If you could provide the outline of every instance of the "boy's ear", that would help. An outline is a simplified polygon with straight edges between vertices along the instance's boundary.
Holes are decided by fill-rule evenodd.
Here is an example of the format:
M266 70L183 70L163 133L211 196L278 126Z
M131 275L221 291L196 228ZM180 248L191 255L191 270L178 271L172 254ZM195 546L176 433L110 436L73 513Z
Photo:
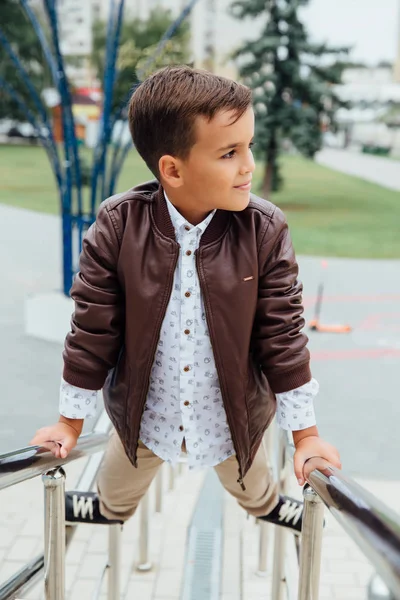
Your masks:
M170 186L174 188L180 187L183 183L183 181L180 169L180 160L170 155L163 155L159 160L159 167L160 179L162 180Z

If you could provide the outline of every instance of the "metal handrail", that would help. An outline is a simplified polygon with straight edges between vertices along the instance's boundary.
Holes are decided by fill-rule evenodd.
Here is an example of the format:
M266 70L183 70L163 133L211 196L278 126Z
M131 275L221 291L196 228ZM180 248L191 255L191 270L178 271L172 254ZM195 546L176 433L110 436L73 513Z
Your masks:
M303 521L303 532L300 557L299 600L311 598L317 600L318 594L323 514L323 503L371 562L396 599L400 599L400 517L374 496L340 471L322 459L314 458L306 463L305 477L310 487L305 489L305 511ZM40 475L49 474L57 479L57 467L103 450L108 440L109 420L104 412L98 422L93 433L81 437L76 447L66 459L57 459L48 451L39 447L30 447L0 455L0 490ZM0 587L0 600L4 600L15 597L15 593L27 590L36 580L44 568L45 560L42 554L29 563L13 577ZM273 597L277 599L282 597L284 542L283 530L277 532L273 579ZM287 462L293 455L294 448L281 433L278 438L277 463L277 473L283 492L288 474ZM102 457L94 456L82 475L78 486L82 491L91 489ZM148 516L145 502L142 508L143 533L141 563L144 569L149 568L148 556L147 531ZM67 526L66 540L68 545L76 528ZM114 555L117 560L119 539L112 537L112 545L115 550ZM114 598L118 578L114 578L113 592L109 591L109 597ZM259 560L265 562L265 538ZM110 532L113 537L117 532ZM170 485L174 482L171 476Z
M68 457L63 459L57 458L48 450L39 446L30 446L0 455L0 491L14 485L28 480L41 475L50 470L67 464L81 458L87 457L92 454L104 450L106 444L108 439L108 435L99 433L90 433L80 437L77 444L76 448L69 453Z
M54 468L87 456L89 460L82 473L77 486L81 491L89 491L94 484L101 461L102 455L97 453L105 449L108 439L108 433L111 428L111 424L105 411L103 411L96 423L92 433L82 436L78 441L77 447L73 450L66 459L57 459L47 450L37 447L30 447L5 454L0 456L0 490L49 472ZM28 591L35 585L44 571L45 559L44 554L40 554L17 572L17 573L0 586L0 600L8 600ZM66 548L71 542L77 527L66 525Z
M69 455L67 459L57 459L46 450L39 447L30 447L0 455L0 490L41 475L45 486L45 505L47 517L51 516L52 521L58 521L58 530L52 530L52 525L45 520L45 542L51 540L54 545L62 539L64 515L64 488L59 476L62 471L61 466L83 457L90 457L82 472L76 487L81 491L90 491L94 485L102 459L102 451L107 443L111 426L107 413L103 411L96 424L92 433L81 437L76 447ZM53 600L64 598L60 577L64 568L65 550L71 542L78 526L65 524L65 548L58 548L58 556L53 547L48 555L41 554L32 560L0 586L0 600L13 600L30 590L34 586L45 570L46 598ZM108 571L108 599L115 600L120 597L121 576L120 569L121 537L122 528L118 525L109 525L109 549L107 561L102 571L98 586L92 598L99 596L104 576ZM149 523L150 515L147 494L141 503L139 563L136 567L139 571L147 570L152 567L149 549ZM163 490L161 468L157 477L156 496L156 511L161 512ZM170 475L169 490L174 489L175 469ZM176 474L181 474L181 466L187 460L181 456ZM59 503L57 508L51 506L55 499ZM49 497L53 492L53 500Z
M389 589L395 599L400 600L400 516L353 480L321 458L313 458L306 462L304 473L308 485L304 490L305 505L300 554L298 600L318 600L319 576L323 521L323 504L327 507L333 516L371 562L384 583ZM275 445L278 477L284 487L289 474L288 463L293 459L294 447L281 430ZM274 600L283 598L283 584L285 580L282 551L279 556L275 556L272 587ZM260 554L263 558L263 563L259 559L259 571L266 569L265 552L265 534L260 531ZM277 541L282 543L285 532L279 527L275 534Z
M313 459L308 467L310 471L306 480L322 500L331 513L342 526L371 562L388 587L396 598L400 598L400 517L392 510L361 486L334 467L326 463L321 465L321 459Z

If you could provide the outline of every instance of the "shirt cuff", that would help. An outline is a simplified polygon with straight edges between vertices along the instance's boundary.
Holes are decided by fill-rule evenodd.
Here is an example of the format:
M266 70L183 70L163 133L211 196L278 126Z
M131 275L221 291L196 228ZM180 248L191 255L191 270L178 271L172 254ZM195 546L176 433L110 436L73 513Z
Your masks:
M316 420L314 408L314 399L319 390L319 384L314 378L309 382L291 391L276 394L277 406L276 411L278 424L282 429L292 431L302 430L316 425Z
M65 417L71 419L81 419L94 418L96 414L98 391L79 388L68 383L63 378L60 387L59 410L60 414Z

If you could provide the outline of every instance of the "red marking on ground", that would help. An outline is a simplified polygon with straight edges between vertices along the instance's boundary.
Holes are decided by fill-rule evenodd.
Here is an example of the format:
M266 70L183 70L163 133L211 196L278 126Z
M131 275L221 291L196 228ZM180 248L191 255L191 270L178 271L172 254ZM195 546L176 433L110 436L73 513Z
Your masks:
M327 295L323 297L323 303L370 303L391 302L400 301L400 294L384 294L380 295ZM306 307L313 306L317 300L317 296L303 296L303 305Z
M389 329L391 332L396 331L400 331L400 313L386 312L388 313L376 313L368 315L364 321L356 329L371 331L376 330L382 330Z
M385 348L379 349L375 348L367 349L356 348L352 349L328 350L320 350L311 352L313 361L338 360L354 360L371 359L387 357L400 357L400 349L390 348Z

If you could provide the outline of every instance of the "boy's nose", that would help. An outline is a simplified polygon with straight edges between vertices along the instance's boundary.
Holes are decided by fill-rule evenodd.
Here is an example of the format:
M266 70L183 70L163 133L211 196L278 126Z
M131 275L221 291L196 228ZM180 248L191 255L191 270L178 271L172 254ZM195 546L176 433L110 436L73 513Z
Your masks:
M251 155L245 165L243 165L240 171L240 175L244 175L248 173L253 173L255 169L255 162L253 156Z

